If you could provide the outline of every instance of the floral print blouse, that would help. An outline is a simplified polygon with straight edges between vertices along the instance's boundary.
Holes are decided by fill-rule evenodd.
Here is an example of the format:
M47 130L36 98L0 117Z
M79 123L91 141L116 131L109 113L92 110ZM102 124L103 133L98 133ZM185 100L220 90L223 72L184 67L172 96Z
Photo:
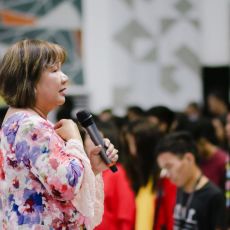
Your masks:
M82 229L82 225L87 229L93 229L93 226L99 223L102 215L101 204L103 201L103 189L101 179L94 176L87 156L80 141L76 140L70 140L66 142L59 137L53 128L53 124L37 115L22 111L13 114L3 123L1 131L0 156L2 163L2 175L0 178L0 193L2 213L2 220L0 224L0 229L14 230L21 229L25 230L29 229L36 230L45 229L49 230L58 229L62 230Z

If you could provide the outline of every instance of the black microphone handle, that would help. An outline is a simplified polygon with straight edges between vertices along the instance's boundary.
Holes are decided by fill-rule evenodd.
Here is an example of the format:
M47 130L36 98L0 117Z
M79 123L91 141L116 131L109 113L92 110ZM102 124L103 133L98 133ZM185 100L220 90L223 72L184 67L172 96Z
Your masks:
M95 145L101 145L102 147L102 148L99 154L100 154L101 158L102 158L106 165L108 165L112 172L116 172L117 171L117 167L116 166L108 157L106 153L106 147L102 138L95 124L96 123L93 123L84 129L88 130L87 131L91 139Z

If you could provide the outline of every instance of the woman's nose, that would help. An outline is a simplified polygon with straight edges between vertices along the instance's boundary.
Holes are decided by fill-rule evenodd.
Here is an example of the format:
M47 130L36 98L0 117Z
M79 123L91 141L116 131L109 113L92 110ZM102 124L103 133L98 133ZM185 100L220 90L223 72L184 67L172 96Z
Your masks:
M64 82L68 82L69 78L66 74L62 72L62 81Z

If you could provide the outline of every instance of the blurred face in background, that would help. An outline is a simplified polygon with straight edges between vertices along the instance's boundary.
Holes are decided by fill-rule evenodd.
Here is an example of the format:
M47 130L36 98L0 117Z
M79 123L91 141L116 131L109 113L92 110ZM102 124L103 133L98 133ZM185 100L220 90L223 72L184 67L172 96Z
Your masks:
M150 115L149 117L148 115L148 121L155 126L157 126L161 132L162 133L166 133L168 128L168 126L166 122L161 122L158 118L158 117Z
M199 108L194 106L194 105L191 104L187 106L185 110L185 113L189 119L189 120L194 121L195 121L199 118L200 114Z
M207 99L208 107L209 111L213 114L218 114L219 110L219 103L220 103L217 98L211 95L209 95Z
M165 172L167 172L168 177L175 185L179 187L183 187L187 184L189 179L190 179L191 170L190 165L191 154L190 153L186 153L184 156L180 157L170 152L164 152L160 154L157 159L158 164L162 170L163 168Z

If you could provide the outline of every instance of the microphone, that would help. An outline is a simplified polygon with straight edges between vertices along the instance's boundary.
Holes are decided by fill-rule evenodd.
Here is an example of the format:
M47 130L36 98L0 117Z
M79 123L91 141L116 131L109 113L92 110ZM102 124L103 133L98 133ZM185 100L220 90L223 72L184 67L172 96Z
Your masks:
M91 139L95 145L101 145L102 147L102 149L100 153L99 152L100 156L105 163L110 169L112 172L116 172L117 170L117 168L114 162L111 161L108 157L106 153L106 147L103 140L93 119L93 117L88 111L84 110L77 112L76 115L78 121L81 125L81 126L85 128Z

